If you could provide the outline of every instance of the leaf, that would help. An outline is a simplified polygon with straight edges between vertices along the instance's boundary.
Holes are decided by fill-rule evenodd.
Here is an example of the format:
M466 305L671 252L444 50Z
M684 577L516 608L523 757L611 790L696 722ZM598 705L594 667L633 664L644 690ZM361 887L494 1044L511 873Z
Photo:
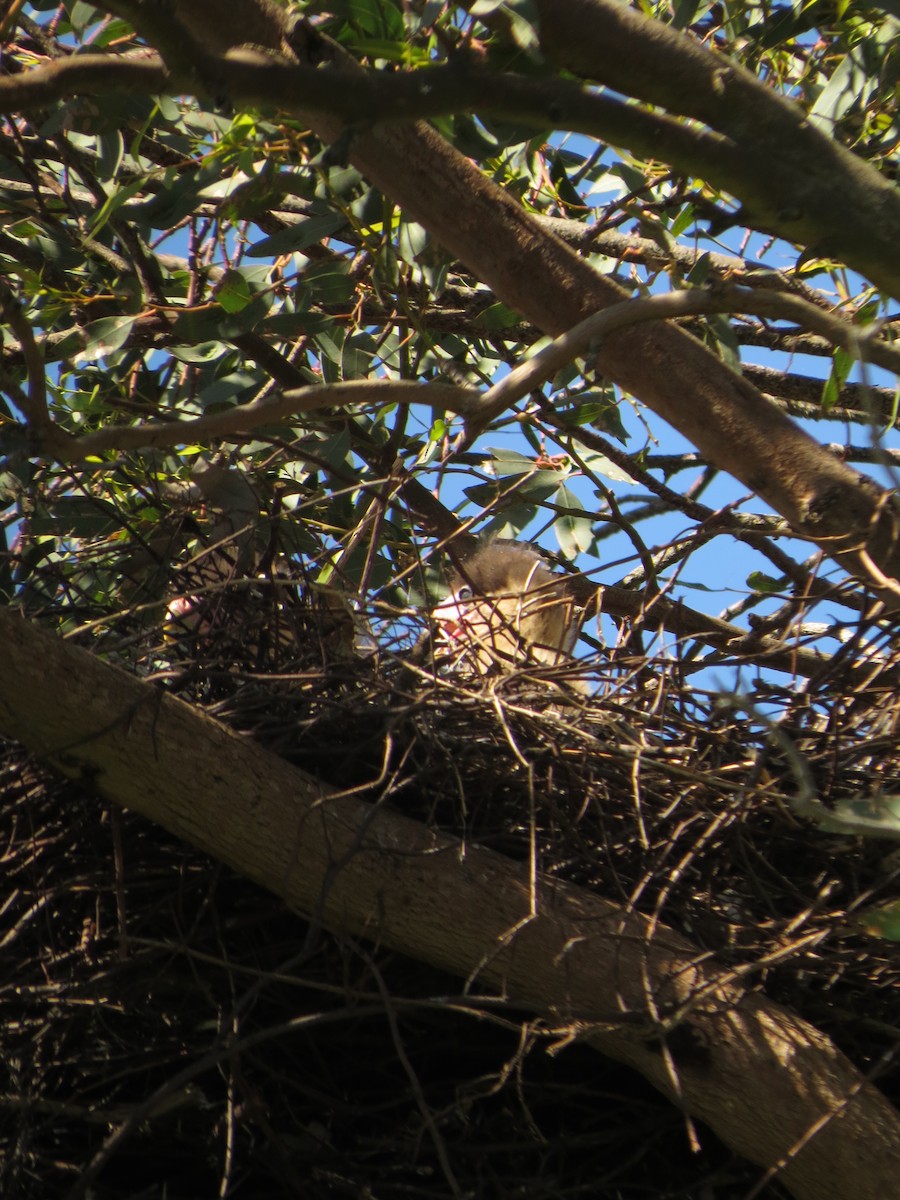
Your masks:
M121 528L121 514L111 505L95 499L80 497L61 497L54 505L52 510L35 513L30 519L30 532L35 536L43 536L91 539L109 534Z
M146 185L146 179L139 178L120 188L108 197L92 221L90 228L90 236L95 237L122 205L143 191Z
M334 0L329 6L329 10L343 17L354 25L364 34L381 37L395 41L403 39L404 35L403 19L397 7L377 0Z
M312 267L304 273L298 284L301 294L308 303L319 303L325 305L348 302L354 295L356 286L354 280L348 276L349 263L334 264L328 263Z
M266 318L260 329L286 339L293 339L304 334L316 334L324 331L334 326L335 322L333 318L327 315L308 312L282 312Z
M559 489L559 473L552 471L540 470L535 472L531 478L525 477L515 492L518 499L530 500L535 503L540 503L546 500Z
M124 140L120 129L104 129L98 136L98 142L100 157L101 179L112 179L118 174L124 157Z
M823 388L822 399L822 406L827 411L831 409L839 402L842 391L856 360L854 356L845 350L838 348L834 352L830 374Z
M71 7L69 13L69 18L74 32L81 36L89 26L98 22L100 18L100 14L94 5L86 3L81 0L77 0Z
M188 364L201 365L215 362L229 354L229 348L223 342L210 340L191 346L175 346L170 352L177 360Z
M518 451L497 447L489 447L488 449L494 460L492 466L498 476L504 476L520 474L526 474L534 469L534 459Z
M301 252L312 245L320 243L333 234L348 226L347 218L341 212L330 212L323 214L309 217L253 244L246 253L251 257L274 257L284 254Z
M126 342L137 316L133 314L99 319L87 325L84 331L86 342L84 348L74 355L73 361L77 366L101 359L121 348Z
M636 486L636 482L629 473L600 452L589 449L574 439L572 445L579 461L594 474L600 475L613 481L631 486Z
M777 579L759 571L754 571L746 578L747 586L757 593L769 595L782 593L785 589L786 581L784 577Z
M368 333L358 333L352 335L344 340L341 350L340 365L340 378L344 380L365 379L373 375L373 360L377 352L375 342Z
M224 272L215 290L215 297L225 311L229 313L236 313L241 311L249 305L253 295L248 281L237 270L229 269Z
M736 371L740 373L740 350L735 331L730 321L723 314L712 314L707 317L707 328L713 339L722 361Z
M884 938L888 940L900 942L900 899L876 908L872 908L860 913L857 919L864 932L872 936Z
M484 328L498 330L513 328L521 323L522 317L518 312L501 303L497 302L485 308L478 316L478 324Z
M687 282L695 287L700 287L704 285L709 277L711 269L711 256L708 251L701 254L692 267L686 278Z
M271 307L272 297L264 293L255 295L250 302L238 312L229 313L220 305L207 305L200 309L186 311L177 318L173 327L174 334L184 341L195 343L234 338L253 329L265 318Z
M838 802L829 813L837 824L852 827L852 832L895 838L900 838L900 795L875 794L867 796L859 796Z
M411 265L417 265L421 258L429 249L429 236L424 227L413 221L402 220L398 226L396 249L401 260Z
M554 503L562 509L570 510L559 514L554 523L554 531L562 553L568 559L574 559L578 553L587 551L593 543L593 525L590 517L575 494L566 485L561 485L556 494Z
M861 45L848 50L810 111L809 116L810 123L832 134L835 126L852 108L864 106L874 84L867 74Z

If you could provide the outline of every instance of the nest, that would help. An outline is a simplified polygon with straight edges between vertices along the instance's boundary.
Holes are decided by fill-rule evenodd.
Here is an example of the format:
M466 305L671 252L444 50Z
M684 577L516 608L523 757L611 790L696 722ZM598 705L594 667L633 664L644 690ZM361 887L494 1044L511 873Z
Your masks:
M199 1195L397 1197L595 1195L728 1198L746 1195L760 1176L701 1129L701 1152L691 1152L682 1116L633 1074L575 1043L562 1048L552 1030L490 995L462 995L460 982L386 951L310 929L276 899L145 822L47 775L15 746L6 746L3 771L7 893L2 980L3 1142L0 1189L10 1197ZM863 1070L872 1071L894 1043L900 964L891 942L866 935L862 914L896 897L900 863L889 842L829 835L796 812L798 756L824 804L893 786L898 773L896 694L882 683L897 666L887 658L873 670L868 691L848 696L836 677L804 695L760 682L750 704L691 688L677 656L635 660L614 654L584 665L596 694L587 700L543 668L463 681L410 650L416 632L391 619L397 652L359 656L316 604L289 609L289 636L259 636L287 617L281 592L256 585L228 615L175 636L156 627L118 628L115 656L336 787L350 787L469 842L487 845L677 927L714 955L723 972L781 1002L825 1031ZM878 1085L900 1100L900 1070L880 1074ZM777 1180L755 1195L783 1197ZM795 754L770 736L776 722Z

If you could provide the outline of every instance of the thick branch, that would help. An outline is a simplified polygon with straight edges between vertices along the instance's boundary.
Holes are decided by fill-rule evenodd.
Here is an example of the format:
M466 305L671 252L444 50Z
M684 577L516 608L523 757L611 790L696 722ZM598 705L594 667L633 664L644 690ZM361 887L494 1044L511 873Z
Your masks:
M0 617L6 667L0 676L0 730L74 776L82 775L105 797L143 814L281 896L296 909L339 934L362 935L444 969L499 989L510 999L575 1028L598 1050L629 1064L752 1161L770 1167L785 1159L782 1176L799 1200L884 1200L900 1173L900 1117L821 1033L781 1008L716 977L715 968L685 938L580 888L543 882L534 898L524 869L492 852L471 846L463 856L456 844L397 814L339 794L188 706L2 609ZM682 1014L709 1053L675 1055L674 1073L652 1038L662 1033L658 1015Z
M721 169L706 176L743 201L749 211L741 220L847 262L891 294L900 296L900 268L895 250L900 241L900 197L895 186L808 119L802 108L726 57L702 46L693 38L614 0L536 0L542 48L555 64L627 94L704 122L724 136L737 152L724 155ZM655 156L668 158L668 148L660 144ZM892 258L889 267L878 261L885 252Z
M31 111L78 94L101 95L112 93L149 94L168 91L172 85L170 73L158 56L153 54L142 57L115 56L103 54L86 54L67 58L60 58L17 75L0 78L0 107L4 111Z
M711 460L757 492L802 533L814 540L855 574L876 582L887 601L896 606L900 591L891 579L900 576L900 537L885 493L827 453L746 381L733 375L709 352L675 327L627 329L610 338L597 358L599 368L676 427ZM427 126L395 124L358 130L348 144L350 158L372 183L402 206L506 302L552 336L564 332L598 309L625 299L627 294L537 225L513 197L496 186ZM183 38L151 8L129 0L119 0L115 8L138 20L151 40L156 37L164 54L184 55ZM308 47L320 75L331 73L348 84L364 73L341 49L320 39ZM325 141L335 141L346 132L343 122L324 112L297 110ZM192 48L207 70L215 68L202 46ZM190 6L196 13L212 13L209 4L198 2ZM295 108L288 95L283 106Z
M684 290L624 301L606 308L581 322L514 370L481 398L471 422L470 437L481 431L512 402L525 396L535 387L541 385L574 359L598 350L604 340L617 331L643 322L705 313L740 312L799 320L849 351L858 358L900 373L900 351L889 344L868 336L861 330L795 296L772 292L761 292L742 286L726 285L709 289Z

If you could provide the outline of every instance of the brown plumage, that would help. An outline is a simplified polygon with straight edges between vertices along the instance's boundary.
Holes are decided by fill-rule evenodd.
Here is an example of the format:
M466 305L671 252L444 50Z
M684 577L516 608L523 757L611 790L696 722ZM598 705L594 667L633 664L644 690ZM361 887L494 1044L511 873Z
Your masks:
M499 541L488 544L467 560L451 583L451 595L434 610L444 647L448 648L461 667L478 674L532 664L556 666L569 660L579 632L578 608L564 578L553 574L540 553L521 543Z

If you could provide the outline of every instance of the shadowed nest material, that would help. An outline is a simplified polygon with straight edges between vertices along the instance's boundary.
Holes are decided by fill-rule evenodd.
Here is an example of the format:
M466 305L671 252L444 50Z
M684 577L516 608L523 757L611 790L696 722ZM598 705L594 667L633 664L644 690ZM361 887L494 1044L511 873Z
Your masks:
M12 745L4 756L5 929L0 990L3 1079L1 1191L10 1196L210 1195L215 1188L256 1196L598 1195L743 1196L759 1175L701 1131L702 1153L690 1154L681 1116L633 1075L576 1045L557 1051L558 1034L489 995L461 994L460 982L376 948L330 937L285 911L280 902L137 818L104 808L87 792L49 778ZM846 697L838 677L803 695L759 684L751 706L688 687L678 659L638 660L614 654L589 667L594 696L576 696L561 710L543 666L466 681L433 666L428 657L338 655L317 606L284 607L280 587L258 581L214 627L176 641L157 627L123 642L118 656L332 785L351 788L469 841L486 844L684 930L730 974L787 1005L828 1033L865 1071L896 1041L897 956L892 943L866 935L860 914L896 896L900 862L890 843L825 834L795 813L796 770L768 732L779 718L824 803L895 784L898 701L886 684L897 663L873 671L869 693ZM259 640L260 622L274 610L307 636ZM897 1064L877 1082L898 1097ZM414 639L394 621L398 644ZM784 1196L776 1181L759 1195Z

